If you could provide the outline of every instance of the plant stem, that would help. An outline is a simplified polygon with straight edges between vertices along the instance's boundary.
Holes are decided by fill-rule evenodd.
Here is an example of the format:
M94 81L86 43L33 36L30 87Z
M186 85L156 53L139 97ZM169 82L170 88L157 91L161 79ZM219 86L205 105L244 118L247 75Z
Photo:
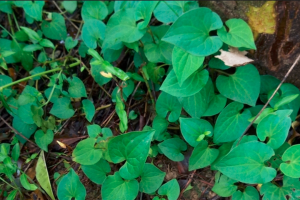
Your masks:
M219 73L227 76L231 76L231 74L229 74L221 70L216 69L212 69L215 71Z
M145 81L148 91L150 95L151 100L154 107L155 107L155 102L152 94L151 89L149 85L148 81L142 69L141 72L141 73Z
M20 30L20 28L15 15L13 11L13 14L12 14L16 25L18 30Z
M156 44L155 40L154 35L149 25L146 27L148 27L149 33L151 36L154 44Z
M8 18L9 24L11 28L12 35L14 35L14 31L11 18L10 14L7 14Z
M8 84L1 87L0 88L0 92L5 88L15 85L24 81L26 81L30 79L35 77L44 75L45 74L55 72L61 70L61 69L59 66L58 68L54 68L54 69L39 73L29 76L25 78L21 79L18 80Z
M16 188L9 183L5 181L5 180L0 177L1 182L2 181L14 189L19 191L20 190Z

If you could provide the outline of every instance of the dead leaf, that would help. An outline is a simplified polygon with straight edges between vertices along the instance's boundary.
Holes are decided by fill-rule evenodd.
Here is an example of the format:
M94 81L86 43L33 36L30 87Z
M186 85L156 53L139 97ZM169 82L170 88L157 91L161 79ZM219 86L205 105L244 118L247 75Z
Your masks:
M229 52L222 50L220 50L221 53L222 54L214 57L218 58L224 62L226 66L236 67L245 65L254 61L254 60L251 59L245 56L248 53L245 51L240 51L236 48L231 47L230 49L229 47Z
M38 189L34 191L30 194L30 199L27 200L44 200L44 199L43 195L39 189Z

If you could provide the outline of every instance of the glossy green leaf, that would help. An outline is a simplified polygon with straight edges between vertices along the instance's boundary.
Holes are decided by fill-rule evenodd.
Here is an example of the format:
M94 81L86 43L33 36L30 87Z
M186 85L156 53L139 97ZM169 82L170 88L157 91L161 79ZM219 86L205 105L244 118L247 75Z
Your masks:
M116 12L122 9L132 8L136 8L138 3L140 2L138 1L116 1L114 4L114 11Z
M113 46L120 43L120 42L124 42L131 43L137 41L142 38L146 31L146 29L140 30L137 26L135 19L135 9L131 8L127 9L123 9L116 12L111 16L107 23L107 25L105 33L105 39L103 43L103 48L105 49ZM122 23L119 22L122 21Z
M44 47L48 47L54 49L55 48L54 45L50 40L47 39L43 39L39 41L39 44Z
M67 10L66 11L72 14L76 9L77 7L77 1L70 1L66 0L62 2L63 7Z
M172 59L173 68L177 78L180 87L181 85L182 87L183 82L197 70L200 68L203 63L205 57L199 56L195 56L190 54L182 49L178 47L173 48Z
M38 33L31 29L26 27L22 27L21 25L20 29L24 31L33 43L37 43L41 41L42 39L38 34Z
M300 176L300 172L299 168L300 164L300 145L294 145L292 146L286 150L282 156L282 161L284 162L280 164L280 170L287 176L294 178L299 178Z
M283 185L279 187L277 185L273 184L270 182L262 185L260 192L263 197L262 199L265 200L274 199L287 200L287 195L289 198L290 199L298 199L299 197L300 187L300 183L298 178L291 178L287 176L284 176L283 179Z
M68 78L69 86L68 90L70 97L74 98L87 97L85 86L81 80L77 77L70 77Z
M219 171L229 177L235 180L240 181L244 183L254 184L259 183L266 183L274 179L276 175L276 170L272 168L265 166L264 162L270 159L270 157L274 155L274 152L272 148L263 143L255 141L251 141L246 143L240 144L232 149L227 155L220 160L216 166ZM259 154L256 152L264 152Z
M259 74L257 70L253 65L249 64L246 65L241 67L236 68L236 72L232 75L228 76L229 77L222 75L218 76L216 83L216 85L221 94L226 97L235 101L242 103L247 104L251 106L255 106L257 99L259 95L260 87L260 79Z
M123 180L120 175L118 171L114 173L116 174L108 176L103 185L101 189L101 193L102 197L103 200L114 200L118 199L127 200L133 200L137 197L139 189L139 183L135 179L128 181Z
M175 73L173 69L168 75L164 81L160 89L161 90L173 96L180 97L186 97L191 96L195 94L201 90L206 84L209 78L207 70L201 70L203 71L193 73L180 87ZM197 87L194 86L198 85L197 86Z
M169 23L176 21L176 19L180 16L185 12L190 11L188 10L194 9L199 7L198 3L194 1L160 1L154 11L154 15L156 19L166 24Z
M94 116L95 112L95 107L93 103L91 103L93 102L87 99L83 99L85 100L82 100L83 110L86 116L86 119L90 122L91 122Z
M48 129L46 133L43 132L45 131L39 130L38 131L37 130L35 134L34 138L35 136L35 141L38 146L43 150L47 152L48 152L48 145L53 141L54 137L53 131Z
M33 191L37 189L37 186L33 184L29 183L28 179L27 181L27 176L24 172L20 177L20 181L23 187L27 190Z
M206 111L209 107L210 103L214 98L215 94L214 93L214 87L211 79L209 78L206 84L200 91L195 94L191 96L185 97L182 100L182 104L185 111L190 115L195 118L199 118L203 116Z
M211 124L207 121L202 119L190 118L181 118L179 119L180 123L180 129L182 134L184 138L187 142L189 144L193 147L195 147L203 140L205 136L210 136L210 138L213 134L213 128Z
M7 197L6 200L14 200L18 192L18 190L14 189L16 190L14 190L11 192L10 193Z
M288 97L292 95L300 94L300 93L299 89L295 86L289 83L283 83L279 91L274 97L271 101L270 104L274 109L275 107L275 105L279 102L283 101ZM281 105L277 108L280 110L288 109L292 109L293 111L291 115L292 122L293 121L295 120L300 107L300 96L298 96L298 97L289 103L282 105ZM274 90L268 93L268 99L273 94Z
M14 128L24 136L29 139L30 137L35 131L37 127L35 124L26 124L17 116L15 116L12 123L13 128ZM16 133L16 136L20 142L24 144L27 141Z
M179 196L180 192L180 188L178 183L176 179L173 179L171 180L160 187L158 191L158 194L162 195L166 195L168 198L168 200L177 200L177 199Z
M101 64L91 64L91 70L91 74L95 81L101 86L107 83L111 80L111 78L107 78L101 75L100 72L105 70L105 67ZM91 63L96 60L94 59L94 57L91 61Z
M82 38L87 47L94 49L97 47L97 42L102 41L104 40L106 27L104 23L101 21L94 19L89 19L85 21L85 22L82 29ZM87 3L91 3L89 2L84 2Z
M60 14L56 13L52 13L52 19L50 22L46 21L43 21L41 27L42 30L45 36L50 39L57 40L65 40L65 39L67 36L67 31L64 17Z
M300 94L296 94L292 95L286 96L281 99L277 102L276 103L274 106L275 111L276 110L280 107L284 105L288 104L295 100L299 95Z
M227 97L226 99L223 95L219 94L217 95L215 95L213 99L210 102L208 106L208 107L203 115L204 116L211 116L215 115L219 113L223 110L226 105L227 101Z
M83 140L78 143L72 154L73 160L74 161L83 165L92 165L96 163L100 160L102 156L102 152L101 149L99 149L95 148L96 139L92 138L88 138L88 139Z
M251 49L256 49L252 32L251 28L249 26L244 20L240 19L230 19L225 22L226 25L229 29L228 33L225 27L224 26L220 29L217 31L218 35L223 42L226 43L231 46L236 47L243 47Z
M33 44L31 45L26 45L23 49L24 52L32 52L43 49L43 47L41 45L37 44Z
M75 198L75 200L84 200L86 197L86 190L83 184L81 183L79 178L75 171L71 168L71 169L68 174L66 174L60 181L57 190L57 195L59 200L70 200Z
M50 114L51 114L61 119L67 119L73 116L75 112L72 107L70 99L67 97L62 97L64 98L57 99L54 104L51 110L50 109Z
M151 130L150 131L132 132L117 136L117 137L110 139L108 143L108 147L109 155L113 163L119 163L126 160L126 162L120 169L120 176L128 180L134 179L140 175L142 171L147 158L150 147L150 144L155 131Z
M141 175L141 180L139 188L140 191L144 193L151 194L157 190L161 185L163 181L166 174L166 173L162 171L153 165L154 164L147 163L144 166L144 168Z
M218 51L221 47L223 43L218 36L210 36L209 33L214 30L221 28L223 24L219 16L208 8L203 7L188 11L178 18L173 24L162 40L168 42L185 50L189 53L196 56L206 56L214 53Z
M239 190L235 192L232 196L232 200L259 200L260 198L258 191L253 187L249 186L247 186L245 190L242 192Z
M22 7L27 15L34 19L34 20L38 21L42 21L42 10L45 3L44 1L14 1L14 4L19 7Z
M152 126L155 131L154 137L152 137L156 140L161 141L161 137L164 132L166 131L169 124L168 120L164 119L166 118L160 117L158 114L154 119L152 125Z
M101 132L101 127L99 125L95 124L87 126L88 133L89 137L94 138L96 138Z
M168 120L171 122L173 122L177 121L181 113L182 107L177 98L173 96L168 94L169 93L162 92L158 98L156 104L156 111L159 116L165 118L168 116Z
M142 68L142 69L146 68L147 73L149 76L149 78L153 83L160 84L161 80L160 82L161 78L165 75L165 69L161 67L157 66L155 65L157 64L152 63L148 63L147 65Z
M108 11L107 7L105 3L101 1L88 1L84 2L82 7L81 14L82 18L85 22L90 19L102 20L107 16L108 12Z
M187 149L187 146L185 142L182 140L178 138L172 138L164 141L158 145L159 149L162 151L165 156L174 161L180 161L184 160L184 155L180 152L188 150Z
M68 51L73 48L78 44L78 40L75 39L74 41L73 38L69 36L69 37L66 38L65 42L65 46Z
M274 114L270 114L263 118L259 123L257 127L257 134L258 138L262 141L265 141L268 137L267 145L268 145L274 149L276 149L280 147L285 141L288 135L290 127L291 127L291 121L290 117L286 116L282 116L276 112Z
M224 175L219 172L217 172L215 176L215 184L212 189L212 191L216 193L218 195L222 197L228 197L235 193L238 187L235 184L237 181L230 178L225 175Z
M247 127L247 126L251 123L247 120L252 116L249 110L246 110L242 112L240 111L244 108L243 104L235 102L231 103L225 107L219 115L216 122L215 126L213 139L215 143L228 142L234 141L242 135Z
M13 3L12 1L3 1L1 2L0 3L0 11L4 12L8 14L12 14L13 12L12 7L11 7ZM10 198L13 200L14 198L14 197ZM15 194L13 195L15 196Z
M168 43L161 40L162 38L169 29L170 26L164 25L160 25L162 26L151 26L150 28L152 32L152 37L150 33L146 33L142 40L145 43L144 48L144 52L146 57L150 62L155 63L161 62L169 64L172 64L172 53L174 46L173 44Z
M53 200L55 200L55 198L52 190L50 181L48 172L45 158L44 153L42 150L41 152L38 159L36 167L36 178L41 186L50 197Z
M194 148L194 149L191 156L189 160L189 171L190 171L206 167L210 165L218 157L219 151L218 149L209 148L208 145L207 141L203 140Z
M106 178L106 176L111 170L109 163L105 160L104 159L100 159L98 162L92 165L81 165L81 167L86 176L92 181L97 184L103 184Z
M137 5L135 11L135 17L136 21L143 20L142 22L138 23L137 27L141 30L147 27L150 21L152 14L152 13L158 2L159 1L140 1Z

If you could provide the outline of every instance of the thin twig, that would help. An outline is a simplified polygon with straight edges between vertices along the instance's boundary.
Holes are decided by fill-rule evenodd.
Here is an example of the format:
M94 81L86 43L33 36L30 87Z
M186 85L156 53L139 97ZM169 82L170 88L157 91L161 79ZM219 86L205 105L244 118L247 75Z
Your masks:
M56 3L57 2L53 1L52 2L55 6L66 19L79 31L81 30L66 16Z
M5 119L0 116L0 119L12 130L17 134L27 141L34 145L34 146L38 147L36 144L27 138L22 134L19 132L8 123Z
M191 174L187 182L184 187L181 191L179 196L178 199L182 199L181 198L184 192L188 186L191 182L193 178L194 174L195 176L196 170L194 170Z
M275 95L280 88L283 83L289 75L294 68L298 62L300 58L300 55L299 55L284 77L271 96L267 102L264 106L259 112L256 116L251 122L245 130L243 134L241 136L236 146L238 146L242 138L246 133L252 125L261 114L268 105Z

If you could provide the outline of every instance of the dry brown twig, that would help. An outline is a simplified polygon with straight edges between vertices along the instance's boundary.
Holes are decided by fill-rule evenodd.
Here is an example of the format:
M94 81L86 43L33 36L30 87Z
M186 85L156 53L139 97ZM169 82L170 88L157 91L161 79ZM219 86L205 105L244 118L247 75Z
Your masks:
M261 114L268 105L275 95L280 88L281 86L289 75L294 68L298 62L300 58L300 54L296 59L293 64L285 75L284 77L273 93L269 99L263 107L256 116L251 122L245 130L243 134L241 135L239 140L236 146L238 146L241 140L246 133L256 120Z

